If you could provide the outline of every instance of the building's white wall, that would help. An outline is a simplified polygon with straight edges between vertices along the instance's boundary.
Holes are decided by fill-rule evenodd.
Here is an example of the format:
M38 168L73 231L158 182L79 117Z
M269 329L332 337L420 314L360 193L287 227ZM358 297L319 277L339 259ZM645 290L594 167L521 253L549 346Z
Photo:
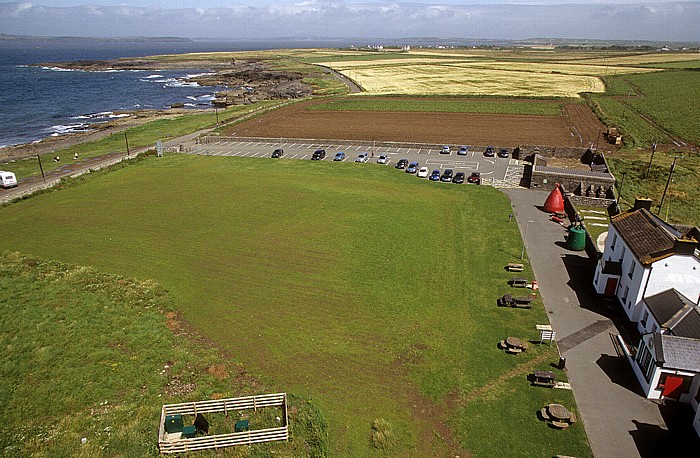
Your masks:
M639 320L637 323L637 329L640 333L642 335L660 331L660 326L654 317L649 310L647 304L642 300L639 305ZM646 324L641 322L644 317L645 312L648 312L648 316L646 320Z
M700 260L693 256L685 255L675 255L653 263L652 268L651 276L649 280L645 296L648 297L668 289L674 288L689 299L697 303L697 301L700 296Z

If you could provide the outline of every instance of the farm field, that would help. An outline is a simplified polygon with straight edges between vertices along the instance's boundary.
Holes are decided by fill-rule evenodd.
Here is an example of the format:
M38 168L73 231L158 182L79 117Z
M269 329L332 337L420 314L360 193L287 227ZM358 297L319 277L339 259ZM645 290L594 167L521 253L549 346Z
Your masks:
M518 145L587 146L596 141L604 127L584 104L547 100L478 99L456 98L431 99L427 98L406 99L398 98L350 97L343 99L304 102L269 113L264 116L224 129L225 134L245 137L290 138L417 142L422 143L448 143L486 146L491 144L514 147Z
M500 309L494 300L508 290L504 265L520 255L521 242L516 225L505 224L511 208L505 196L490 187L445 185L421 181L388 168L302 161L176 156L153 158L2 208L0 248L93 267L99 270L157 282L173 297L172 305L193 326L274 391L284 391L311 398L327 419L331 456L443 456L456 454L488 457L505 449L514 454L591 456L583 428L575 427L563 434L544 425L534 414L546 401L575 405L570 391L531 388L524 376L534 369L548 369L557 358L556 347L531 345L530 351L516 357L499 352L495 344L509 334L535 340L534 324L547 320L539 299L532 310ZM496 419L476 413L494 410L523 424L517 436L491 441ZM370 445L372 423L386 425L388 440L378 447ZM474 401L469 395L489 384L489 391Z

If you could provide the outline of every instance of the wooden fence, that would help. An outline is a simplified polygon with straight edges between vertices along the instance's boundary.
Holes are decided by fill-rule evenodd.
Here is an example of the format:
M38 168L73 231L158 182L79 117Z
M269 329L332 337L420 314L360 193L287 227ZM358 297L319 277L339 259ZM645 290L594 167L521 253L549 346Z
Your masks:
M159 433L159 448L161 453L166 454L242 445L272 441L285 440L289 439L288 418L286 400L286 393L279 393L254 396L163 405L162 409ZM253 410L267 407L280 407L283 413L282 418L283 424L279 427L206 436L184 438L179 435L168 435L165 431L165 421L167 416L176 414L185 415L193 415L209 413L221 413L226 414L230 411Z

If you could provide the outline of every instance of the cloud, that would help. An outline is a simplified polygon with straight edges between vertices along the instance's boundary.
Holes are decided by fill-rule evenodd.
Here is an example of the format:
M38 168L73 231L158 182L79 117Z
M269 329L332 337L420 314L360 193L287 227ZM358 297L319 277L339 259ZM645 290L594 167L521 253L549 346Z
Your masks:
M220 0L198 2L192 7L165 7L155 0L141 2L144 6L131 6L128 1L103 0L104 6L95 0L88 6L38 6L29 2L0 3L0 32L21 35L124 36L160 36L207 37L221 39L252 39L290 37L317 38L362 38L441 37L447 38L522 39L530 37L700 41L700 1L678 2L611 3L607 2L576 4L561 0L556 4L526 4L525 0L512 0L508 3L487 3L455 4L447 0L439 4L425 3L334 1L274 1L267 4L238 2L233 6L209 6ZM194 4L194 2L174 2L170 5Z

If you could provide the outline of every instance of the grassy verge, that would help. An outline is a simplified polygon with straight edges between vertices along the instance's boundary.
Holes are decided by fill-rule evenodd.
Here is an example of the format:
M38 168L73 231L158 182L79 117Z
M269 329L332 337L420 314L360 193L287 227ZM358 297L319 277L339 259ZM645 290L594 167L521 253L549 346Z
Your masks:
M480 100L431 99L413 98L409 99L375 98L355 98L331 101L326 103L314 105L308 108L312 110L353 111L385 111L410 112L476 113L507 114L524 115L557 116L561 113L560 104L555 102L542 102L526 100L490 100L486 99Z
M89 268L39 260L6 251L0 259L0 318L2 347L0 372L3 382L0 386L0 446L5 456L158 456L157 440L161 404L259 393L266 388L257 380L245 374L241 364L221 357L218 350L188 330L173 311L173 298L155 282L104 274ZM263 456L280 451L291 456L323 455L326 449L324 420L310 402L291 396L292 438L289 442L246 447L239 456ZM215 451L200 456L220 456ZM214 427L225 428L214 421Z
M455 451L433 433L436 423L449 424L456 439L475 456L491 456L492 438L505 417L528 426L533 440L523 441L521 436L499 438L504 450L547 457L565 450L572 456L591 456L582 428L566 432L567 447L552 446L561 432L545 427L534 415L547 395L575 410L572 393L531 388L525 378L527 372L557 360L556 347L534 345L516 359L498 350L495 344L509 334L537 340L535 325L548 319L538 297L532 310L501 309L494 300L509 290L504 265L518 258L522 244L516 225L503 224L512 210L504 195L489 187L430 183L386 167L343 163L170 155L163 158L153 157L81 184L2 208L0 249L18 250L139 278L152 278L168 290L174 307L196 328L261 379L265 386L311 398L327 419L330 456L370 456L395 455L444 456ZM471 415L475 397L483 408L500 412L500 416ZM491 383L503 378L517 390Z
M147 122L139 126L128 129L123 132L115 133L96 141L84 143L48 154L41 156L41 166L46 173L56 169L68 162L72 162L73 154L77 153L82 160L115 152L126 153L128 140L129 150L135 150L150 146L154 148L157 141L162 141L216 126L217 115L212 111L204 113L187 114L159 119ZM265 101L245 106L234 106L218 112L218 119L220 123L228 123L257 110L273 106L280 101ZM35 157L31 157L4 165L5 169L13 171L19 179L33 176L40 176L39 160ZM53 156L58 156L62 158L62 162L54 162Z

